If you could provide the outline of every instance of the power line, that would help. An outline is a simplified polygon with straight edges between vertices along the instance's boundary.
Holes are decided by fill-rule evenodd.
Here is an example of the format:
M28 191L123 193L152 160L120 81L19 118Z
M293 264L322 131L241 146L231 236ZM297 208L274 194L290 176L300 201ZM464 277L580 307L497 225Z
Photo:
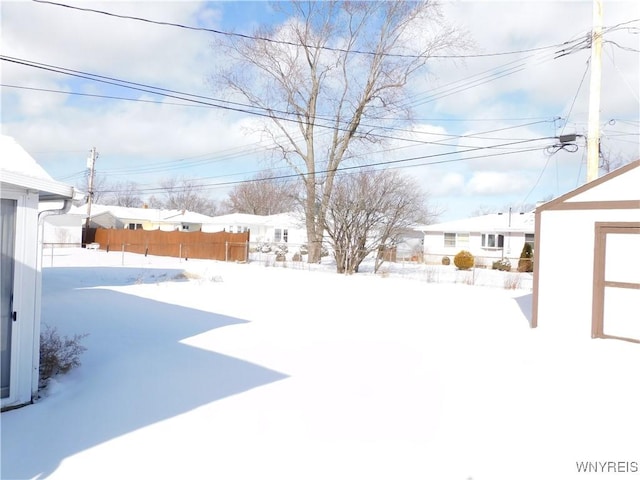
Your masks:
M71 76L130 89L181 100L211 107L219 108L267 118L281 120L298 124L299 120L273 115L274 110L267 110L267 113L204 101L203 99L210 99L216 102L224 101L208 97L148 85L90 73L22 59L0 55L0 60ZM443 146L460 146L445 143L441 141L432 141L416 140L379 134L370 133L369 135L384 139L399 140L423 144L431 144ZM348 127L344 128L337 126L317 123L316 126L333 131L337 130L348 131ZM249 108L256 109L260 108L234 102L224 102ZM386 128L375 125L368 125L363 123L362 126L368 126L374 128ZM434 135L451 136L446 134L430 133Z
M314 48L341 53L358 54L373 56L381 56L401 58L474 58L502 56L524 53L528 53L543 50L561 47L567 44L567 42L557 44L512 51L498 52L479 54L437 55L422 55L400 54L385 53L357 50L349 50L341 48L324 46L316 46L264 37L224 31L210 28L192 26L173 22L157 21L142 17L112 13L107 11L83 7L79 7L46 0L33 0L34 2L86 12L98 14L123 19L131 20L163 26L167 26L195 31L201 31L225 36L234 37L250 40L258 40L271 43L297 47Z
M180 103L142 99L136 98L84 93L71 91L59 90L36 87L31 87L20 85L8 84L0 83L0 87L11 88L51 93L107 99L145 103L200 108L215 108L208 105L200 105L185 103ZM466 117L460 118L445 118L439 117L437 118L416 118L415 121L422 122L487 122L536 120L545 121L549 121L548 117L520 117L488 118L470 118ZM385 129L389 129L392 127L380 127ZM429 134L439 135L435 132ZM560 117L555 117L555 119L560 119Z
M452 151L392 160L387 160L356 165L347 166L343 166L333 169L324 169L313 172L313 175L320 176L328 173L375 167L404 164L421 160L432 158L437 158L457 154L463 154L477 151L497 149L501 147L553 139L556 137L541 137L534 139L511 142L500 145L496 145L481 147L474 147L461 151ZM513 151L490 153L482 155L424 163L415 165L402 165L402 168L414 168L414 167L457 162L474 159L485 158L504 155L509 155L533 151L538 151L547 147L537 146ZM259 179L242 180L205 184L199 185L203 188L226 187L249 182L273 180L281 180L301 177L307 177L312 174L307 172L272 176ZM143 189L140 191L150 193L163 191L162 187ZM202 179L213 178L219 177L202 177ZM232 176L235 174L223 175L226 176Z
M201 105L160 101L154 100L148 100L136 98L105 95L84 93L78 92L42 88L0 83L0 87L11 88L43 92L69 95L86 97L107 99L136 102L154 104L179 106L201 108L212 108L207 105Z

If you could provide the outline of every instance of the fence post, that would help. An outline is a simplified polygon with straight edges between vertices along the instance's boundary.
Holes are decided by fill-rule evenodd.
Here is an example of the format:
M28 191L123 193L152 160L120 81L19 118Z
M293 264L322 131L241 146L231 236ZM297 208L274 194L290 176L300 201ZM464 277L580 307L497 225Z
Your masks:
M249 244L249 243L247 240L245 243L245 258L244 260L247 264L248 262Z
M229 242L227 241L225 241L225 262L228 262L228 246Z
M121 261L123 267L125 263L124 259L125 249L125 245L123 241L122 246L122 259Z
M179 260L183 259L182 258L182 243L180 243L179 246Z

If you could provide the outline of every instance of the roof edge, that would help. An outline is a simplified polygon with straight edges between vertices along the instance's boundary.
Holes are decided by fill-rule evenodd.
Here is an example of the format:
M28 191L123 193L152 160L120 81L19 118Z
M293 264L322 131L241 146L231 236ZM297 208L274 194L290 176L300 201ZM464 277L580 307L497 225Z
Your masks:
M42 178L33 177L4 169L0 169L2 179L2 183L18 186L23 188L35 190L46 195L39 195L48 199L74 199L74 187L54 180L50 180Z
M640 167L640 158L600 177L550 201L541 205L535 209L536 213L546 210L553 210L558 205L563 203L569 199L585 192L609 180L636 168Z

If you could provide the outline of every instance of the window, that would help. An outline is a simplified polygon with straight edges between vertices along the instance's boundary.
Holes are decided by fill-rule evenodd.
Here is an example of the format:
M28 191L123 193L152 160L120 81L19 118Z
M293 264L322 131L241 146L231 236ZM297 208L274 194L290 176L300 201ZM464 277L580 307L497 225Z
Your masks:
M469 245L469 233L457 233L456 236L456 247L468 247Z
M183 224L182 223L182 227L181 225L183 231L188 230L189 230L189 225Z
M282 242L287 243L288 241L288 230L286 229L282 229L276 228L274 231L274 242Z
M534 245L534 243L535 235L533 234L525 234L525 243L527 243L531 244L532 249Z
M482 247L487 248L504 248L504 236L500 234L481 234L481 243Z
M469 233L444 233L444 247L467 247L469 244Z
M127 227L127 229L134 230L138 229L142 229L142 224L129 223Z
M447 247L455 247L456 234L454 233L444 233L444 246Z

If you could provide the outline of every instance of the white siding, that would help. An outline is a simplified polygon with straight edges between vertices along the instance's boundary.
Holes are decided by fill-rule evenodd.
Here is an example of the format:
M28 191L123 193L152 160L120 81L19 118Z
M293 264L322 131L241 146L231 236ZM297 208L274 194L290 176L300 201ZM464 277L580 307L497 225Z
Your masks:
M542 328L552 328L559 333L566 333L572 336L590 337L591 331L593 284L595 221L637 221L640 217L640 210L545 210L541 212L540 239L540 250L538 258L538 326Z

